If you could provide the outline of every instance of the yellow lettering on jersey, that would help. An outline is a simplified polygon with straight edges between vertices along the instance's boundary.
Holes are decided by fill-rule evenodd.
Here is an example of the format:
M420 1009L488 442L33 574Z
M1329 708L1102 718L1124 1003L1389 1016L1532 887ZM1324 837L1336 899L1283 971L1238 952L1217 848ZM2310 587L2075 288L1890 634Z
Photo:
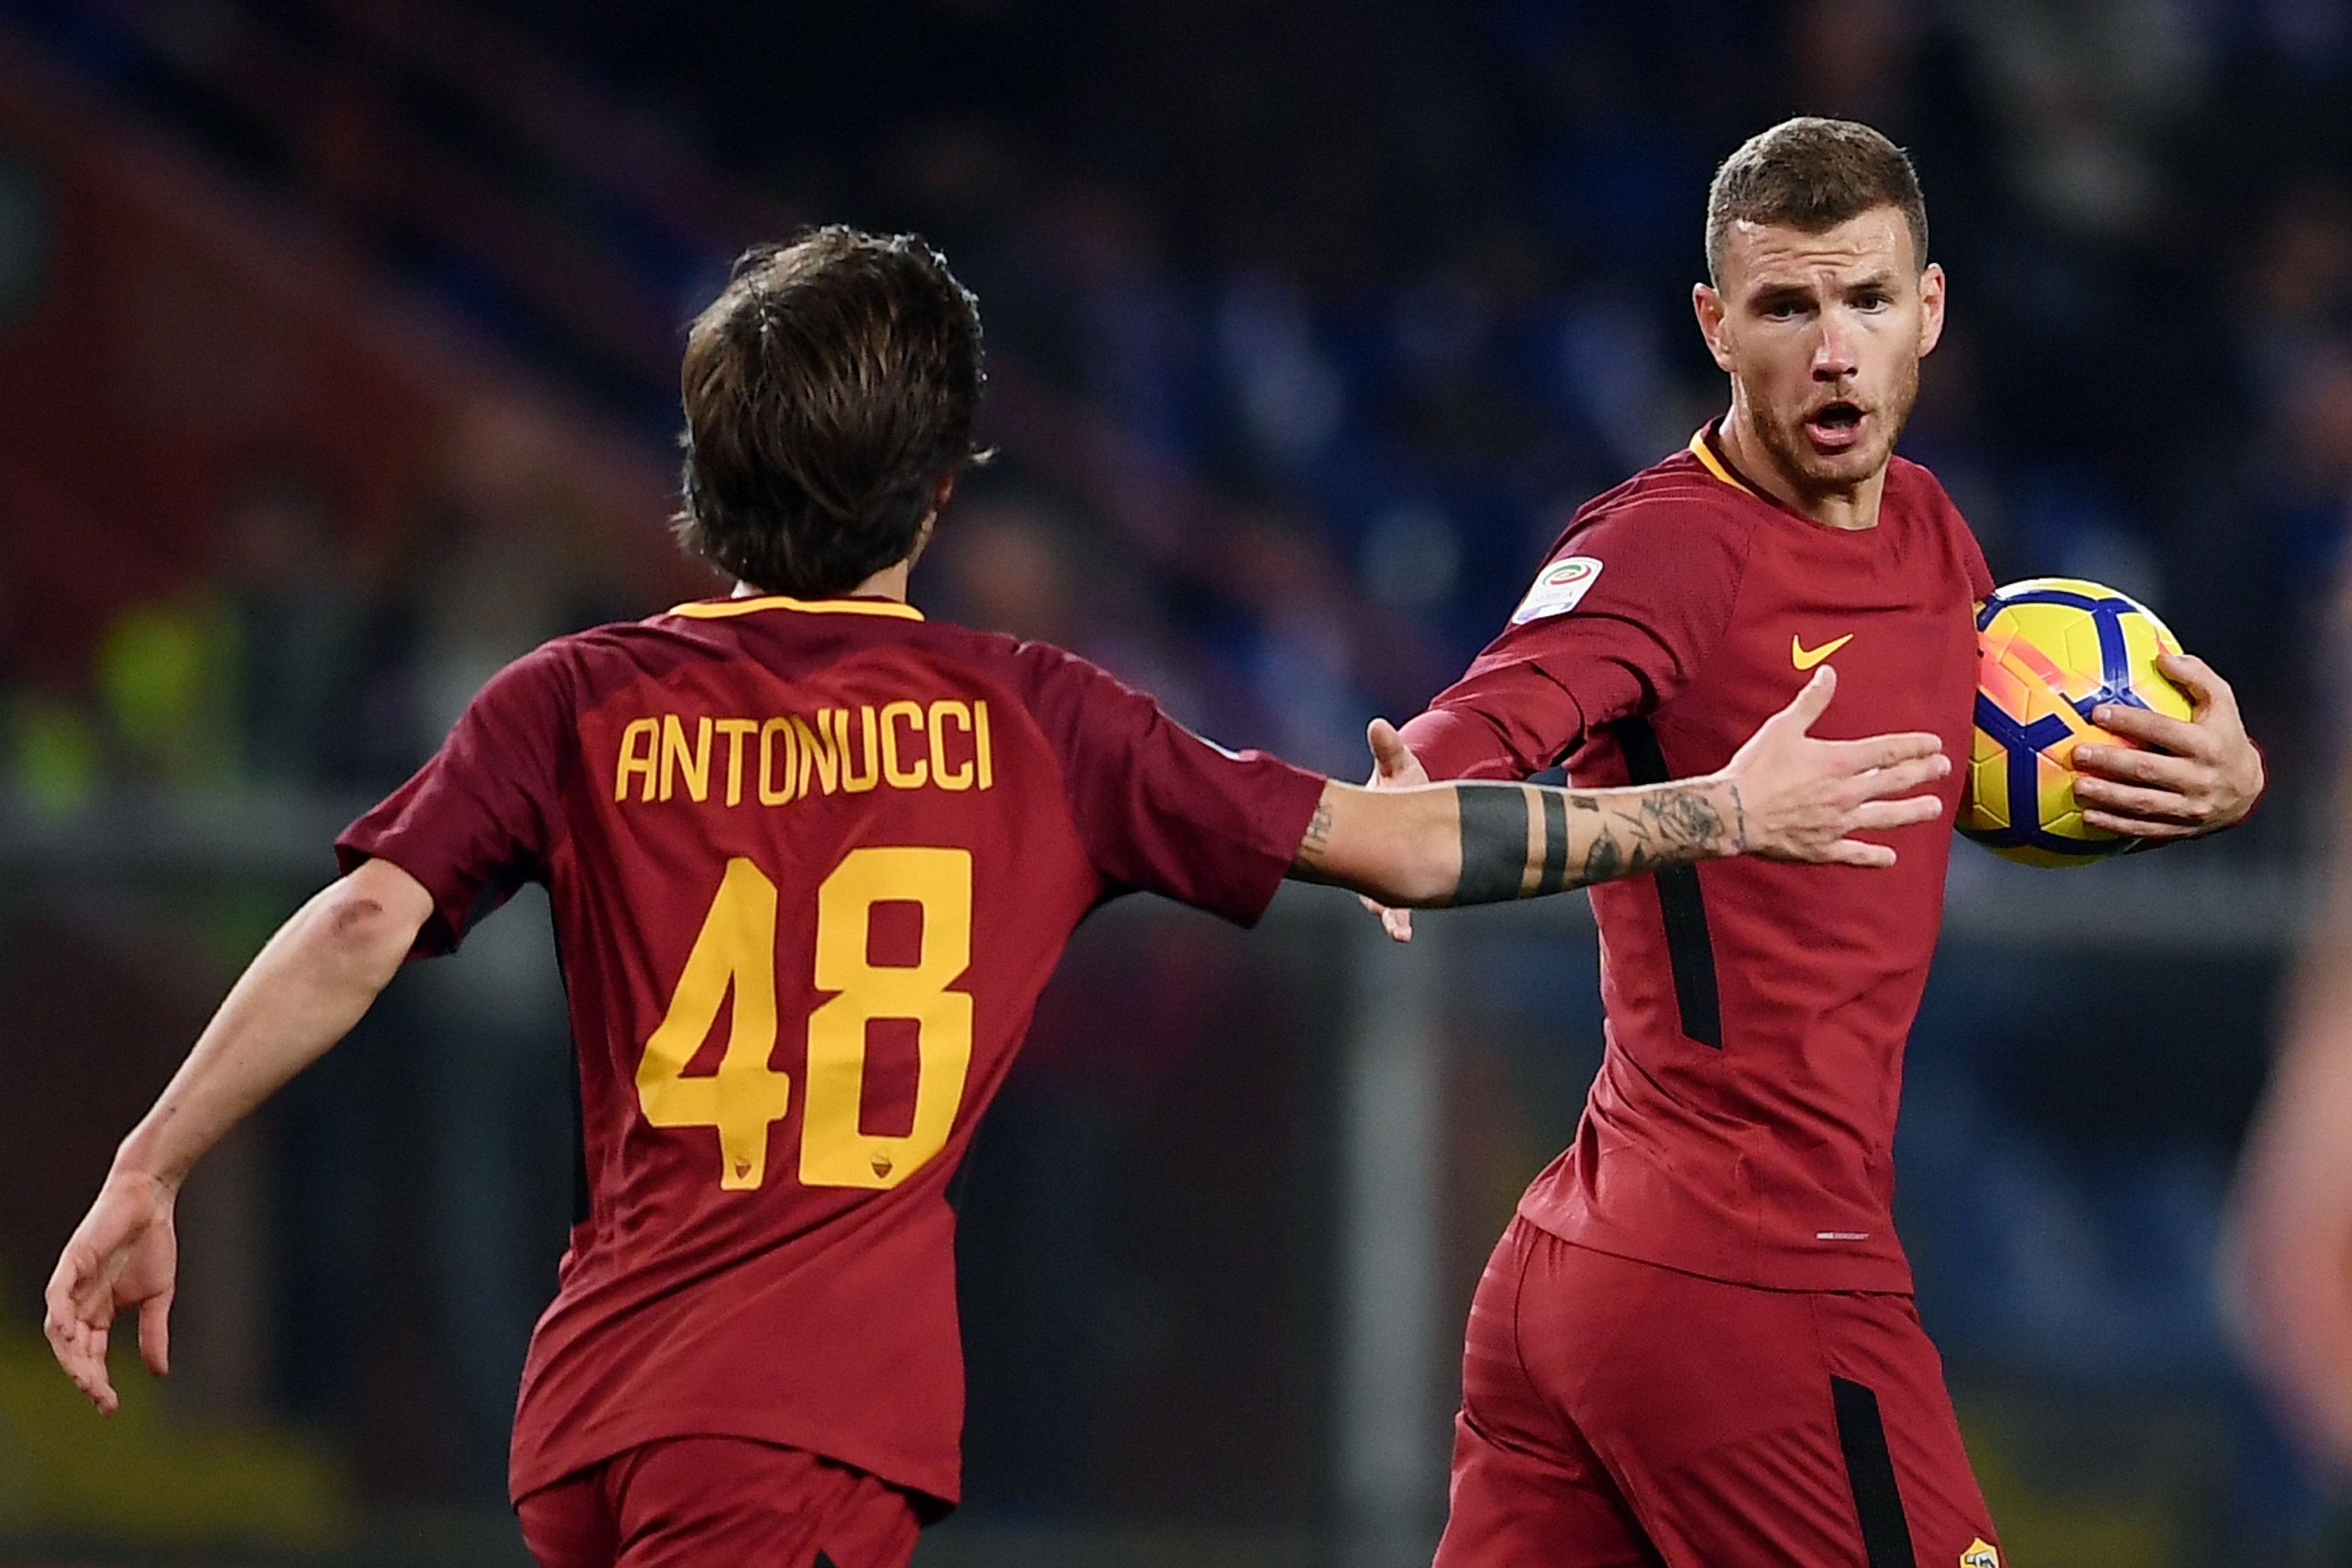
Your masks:
M710 1127L718 1130L723 1189L755 1190L763 1183L770 1127L789 1109L791 1079L768 1063L777 1037L776 967L777 888L749 858L730 858L719 889L686 962L665 1016L647 1041L635 1078L646 1120L656 1128ZM727 1046L715 1074L688 1076L685 1070L699 1052L731 990L732 1003Z
M952 989L971 966L973 910L972 864L969 850L934 847L866 847L851 850L818 887L812 982L834 995L806 1016L806 1073L798 1173L803 1185L883 1189L900 1185L936 1158L950 1141L967 1083L973 1046L974 1005L970 993ZM757 1191L768 1173L768 1142L792 1104L792 1078L772 1063L778 1046L778 888L751 860L732 857L660 1021L647 1039L635 1078L646 1122L660 1129L715 1129L723 1191ZM918 1054L911 1126L904 1135L869 1133L864 1124L868 1026L878 1019L913 1023ZM872 910L881 902L914 902L920 909L921 940L914 964L876 964L870 956ZM727 1043L716 1071L688 1071L701 1055L732 992Z
M942 791L960 792L969 790L973 784L974 764L971 760L961 761L952 767L949 766L945 727L951 721L969 737L972 734L972 710L964 703L952 700L940 700L931 703L927 715L932 780Z
M929 758L919 756L909 763L901 760L898 722L902 720L914 728L909 742L921 736L924 713L920 704L899 700L885 705L879 711L884 779L894 789L919 789L929 780Z
M969 850L945 847L866 847L852 850L819 887L814 982L819 990L838 993L810 1013L800 1177L807 1186L894 1188L939 1153L949 1139L967 1079L973 1044L973 1000L968 993L949 989L970 967L972 928L972 869ZM866 1132L861 1119L869 1022L879 1019L911 1020L916 1024L918 1067L912 1126L904 1136ZM884 901L914 901L922 910L920 949L911 966L873 964L868 953L872 909Z
M656 754L658 744L659 723L656 719L647 718L631 721L624 731L616 766L614 799L616 804L625 800L629 779L634 774L643 778L641 801L652 801L655 789Z
M665 714L663 720L661 769L658 799L670 801L677 773L683 773L690 799L698 803L707 799L712 721L707 715L698 719L695 749L689 753L678 714Z
M934 788L950 794L994 788L994 763L988 702L980 700L906 698L884 703L819 709L814 714L724 715L667 713L631 720L623 727L614 763L614 800L620 805L683 801L738 807L755 796L758 805L772 808L823 795Z
M762 806L773 806L790 803L798 794L795 768L798 750L794 736L795 721L781 715L770 718L760 725L759 801ZM781 782L775 782L774 758L779 740L783 758Z
M732 806L740 804L741 797L743 749L743 738L757 731L761 726L756 721L743 718L726 718L716 721L716 728L728 741L728 761L726 805Z
M801 795L805 798L813 795L813 784L819 785L826 795L835 792L839 781L839 754L835 749L827 712L820 710L814 731L797 715L791 721L800 747L801 761L798 785Z
M878 749L878 724L875 710L869 705L859 707L858 712L862 740L864 771L861 776L851 765L850 715L847 710L834 710L841 758L841 785L844 793L864 793L872 791L880 782Z

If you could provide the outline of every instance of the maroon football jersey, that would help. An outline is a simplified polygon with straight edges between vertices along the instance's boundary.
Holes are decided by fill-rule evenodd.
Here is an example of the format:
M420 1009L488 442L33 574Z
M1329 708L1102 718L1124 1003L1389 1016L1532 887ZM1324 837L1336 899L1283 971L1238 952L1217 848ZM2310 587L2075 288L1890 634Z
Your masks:
M503 671L476 699L435 760L338 841L345 867L379 856L415 875L436 898L418 951L446 951L478 915L526 879L548 886L577 1049L589 1200L527 1359L509 1478L516 1497L632 1447L677 1435L733 1435L808 1449L949 1503L958 1497L963 1372L952 1273L951 1176L1024 1037L1034 1004L1076 922L1108 895L1147 889L1248 924L1259 916L1295 857L1323 782L1267 756L1214 749L1097 668L1056 648L933 623L895 601L763 598L707 602L551 642Z
M1534 1181L1519 1212L1570 1242L1725 1280L1797 1289L1908 1290L1909 1270L1892 1228L1893 1150L1904 1046L1937 939L1953 818L1969 742L1977 661L1972 605L1993 586L1974 537L1935 479L1916 464L1893 459L1875 528L1844 531L1816 523L1742 482L1701 433L1688 448L1596 499L1575 514L1506 632L1403 733L1433 778L1521 777L1563 761L1576 784L1602 786L1703 774L1718 767L1826 661L1835 662L1839 691L1812 733L1831 739L1911 730L1937 732L1954 761L1937 821L1880 836L1900 857L1891 870L1725 859L1594 887L1591 895L1601 934L1606 1047L1573 1146Z

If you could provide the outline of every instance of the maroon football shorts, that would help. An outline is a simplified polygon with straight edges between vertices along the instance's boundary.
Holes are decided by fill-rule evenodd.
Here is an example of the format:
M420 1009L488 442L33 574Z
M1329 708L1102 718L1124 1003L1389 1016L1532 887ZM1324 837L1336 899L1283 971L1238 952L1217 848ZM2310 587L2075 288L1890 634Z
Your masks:
M1436 1568L2000 1568L1998 1540L1966 1456L1937 1357L1906 1295L1769 1290L1720 1282L1577 1247L1516 1218L1492 1257L1471 1308L1446 1528Z
M528 1495L516 1505L526 1543L541 1568L907 1568L920 1526L913 1498L870 1476L800 1450L735 1437L697 1436L643 1445Z

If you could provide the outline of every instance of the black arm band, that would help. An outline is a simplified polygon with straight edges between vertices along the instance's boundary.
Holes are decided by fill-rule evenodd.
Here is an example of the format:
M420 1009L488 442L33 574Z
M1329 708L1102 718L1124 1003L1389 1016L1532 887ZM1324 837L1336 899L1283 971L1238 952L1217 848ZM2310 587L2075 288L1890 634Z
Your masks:
M1518 785L1497 784L1467 784L1455 786L1460 818L1462 868L1453 904L1475 904L1511 900L1519 898L1527 868L1528 816L1523 790Z

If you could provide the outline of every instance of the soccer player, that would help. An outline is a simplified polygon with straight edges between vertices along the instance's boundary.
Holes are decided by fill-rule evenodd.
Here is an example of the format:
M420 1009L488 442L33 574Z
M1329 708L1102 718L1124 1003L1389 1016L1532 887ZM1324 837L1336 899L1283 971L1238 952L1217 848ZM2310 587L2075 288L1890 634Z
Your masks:
M1885 875L1738 861L1617 881L1613 845L1585 864L1602 945L1606 1049L1574 1142L1526 1192L1474 1298L1441 1568L1601 1568L1605 1565L2000 1568L1999 1540L1969 1467L1936 1353L1919 1324L1890 1211L1901 1054L1937 937L1950 834L1948 819L1889 835L1902 859ZM1706 282L1693 291L1700 332L1730 384L1730 409L1678 452L1575 513L1507 626L1462 679L1402 731L1372 727L1379 779L1523 778L1564 761L1577 784L1636 784L1706 772L1819 668L1841 671L1840 723L1931 731L1967 753L1977 666L1972 605L1994 585L1966 523L1927 470L1891 455L1945 317L1946 278L1928 259L1925 203L1906 156L1865 125L1799 118L1757 135L1723 163L1708 192ZM2086 821L2157 843L2225 828L2250 810L2263 776L2225 682L2187 657L2161 664L2194 698L2195 722L2103 706L2093 721L2147 747L2082 746Z
M585 1202L523 1374L509 1474L528 1545L547 1568L903 1565L920 1523L957 1500L962 1382L952 1274L953 1175L1073 927L1107 897L1142 888L1249 923L1286 876L1341 884L1398 904L1472 903L1559 890L1596 874L1747 852L1884 868L1895 851L1852 834L1902 832L1938 815L1948 763L1934 734L1812 741L1834 680L1811 684L1722 769L1684 784L1576 794L1485 784L1382 796L1199 741L1099 670L1055 648L929 622L906 602L908 577L967 460L982 381L977 307L928 247L835 228L751 252L688 333L684 542L740 581L739 595L550 642L492 679L427 766L338 841L344 875L301 909L256 959L119 1157L47 1290L47 1330L62 1366L103 1410L116 1405L104 1359L112 1318L136 1304L146 1363L166 1370L176 1190L209 1145L356 1022L406 955L443 952L525 879L549 887L579 1058Z

